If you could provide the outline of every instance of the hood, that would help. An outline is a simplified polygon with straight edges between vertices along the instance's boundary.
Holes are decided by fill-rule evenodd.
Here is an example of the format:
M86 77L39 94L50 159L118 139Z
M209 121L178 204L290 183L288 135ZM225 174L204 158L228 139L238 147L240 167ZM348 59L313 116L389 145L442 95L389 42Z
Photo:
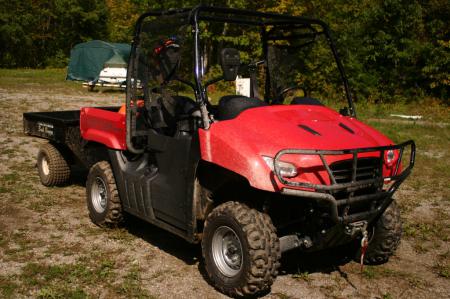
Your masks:
M251 186L263 190L274 191L279 190L282 186L274 180L272 171L261 156L274 157L278 152L284 149L340 150L383 146L393 144L388 138L375 130L353 118L343 116L331 109L322 106L304 105L278 105L253 108L243 111L234 119L219 121L212 124L208 130L199 129L201 157L205 161L213 163L225 168L246 178ZM322 162L314 155L307 157L297 156L293 159L301 159L302 166L323 166ZM319 183L320 176L313 174L315 177L308 177L307 181ZM344 157L331 157L326 158L329 163ZM285 161L298 162L292 161L289 157Z
M343 116L331 109L323 106L303 105L276 105L249 109L244 111L234 119L218 122L210 128L214 130L217 129L218 135L243 146L247 145L260 154L273 156L279 151L286 148L307 149L336 150L372 147L392 144L391 140L374 129L351 117Z

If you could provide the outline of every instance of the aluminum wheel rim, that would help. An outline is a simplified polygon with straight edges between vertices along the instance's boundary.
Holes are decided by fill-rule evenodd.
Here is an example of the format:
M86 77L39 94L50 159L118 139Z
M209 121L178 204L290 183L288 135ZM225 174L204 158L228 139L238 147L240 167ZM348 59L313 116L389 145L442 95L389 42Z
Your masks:
M91 195L93 206L96 212L101 213L102 213L106 210L107 200L107 196L106 185L103 180L99 177L96 177L91 189Z
M42 159L41 164L42 171L44 175L48 176L50 171L49 168L49 164L47 159L48 158L44 156Z
M242 261L243 257L242 252L242 244L234 230L227 226L220 226L214 233L212 240L212 254L215 264L219 270L222 274L228 277L232 277L238 274L242 267Z

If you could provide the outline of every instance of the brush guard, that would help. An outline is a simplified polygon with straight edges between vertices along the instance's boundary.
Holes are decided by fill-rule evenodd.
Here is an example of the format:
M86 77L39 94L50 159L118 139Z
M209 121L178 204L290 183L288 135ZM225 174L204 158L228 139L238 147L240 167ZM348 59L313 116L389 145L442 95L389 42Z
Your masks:
M294 149L285 149L278 152L274 159L274 172L279 181L286 186L281 189L282 194L313 199L320 202L325 202L329 205L330 217L335 223L339 223L346 224L364 220L369 222L384 211L392 202L392 195L409 175L414 165L415 159L415 145L414 141L410 140L397 145L343 150L316 150ZM305 182L295 182L287 179L281 176L280 168L277 162L281 161L281 157L288 154L320 156L319 157L330 178L330 185L320 184L313 184ZM341 183L337 182L335 175L327 162L325 158L334 155L352 155L351 180L350 182ZM361 180L357 181L358 159L358 154L362 153L379 153L378 175L374 178ZM385 152L391 150L398 151L398 156L392 176L383 176L383 169L385 165ZM351 214L347 214L347 212L339 212L339 208L344 207L350 207L355 204L363 203L366 202L378 202L377 206L371 205L368 211L364 211ZM409 165L400 171L404 153L409 148ZM355 191L371 187L377 190L369 194L355 195ZM346 192L350 195L344 198L335 198L338 192ZM385 183L389 184L384 188Z

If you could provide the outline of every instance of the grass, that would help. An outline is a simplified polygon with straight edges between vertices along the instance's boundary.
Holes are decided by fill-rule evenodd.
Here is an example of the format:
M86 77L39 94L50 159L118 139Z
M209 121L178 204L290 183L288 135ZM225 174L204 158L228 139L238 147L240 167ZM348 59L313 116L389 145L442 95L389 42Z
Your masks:
M376 118L391 118L390 115L393 114L418 115L424 117L420 120L435 122L444 122L448 124L450 122L449 113L449 106L436 99L426 97L411 103L402 102L398 103L373 103L361 101L356 103L356 108L359 118L363 119Z
M439 255L438 259L433 268L433 270L438 276L443 278L450 279L450 250L447 250L446 252Z
M74 90L82 88L78 82L65 81L66 73L66 69L0 69L0 76L3 80L0 80L0 88L11 89L20 89L25 87L28 89L41 89L45 88L50 89L67 89Z
M3 298L14 298L14 296L13 296L15 291L19 286L14 282L14 278L12 277L10 277L0 276L0 291Z
M125 244L131 244L136 238L136 237L123 228L118 228L113 230L108 230L104 231L107 233L109 239L113 240L118 241Z
M450 178L450 131L450 124L440 127L427 124L428 125L409 123L385 123L372 120L368 123L385 134L395 142L399 142L411 139L415 140L416 146L416 162L412 173L401 188L410 190L414 192L415 197L400 198L400 205L403 212L410 212L423 205L430 205L435 207L437 212L430 208L427 213L433 215L434 219L427 222L427 220L422 218L413 218L406 224L405 231L405 235L414 238L418 237L421 240L431 237L435 237L443 240L448 238L449 231L444 227L448 226L448 210L443 207L450 199L450 190L449 186ZM447 109L447 115L450 115L450 109Z
M88 298L88 296L84 290L78 288L72 289L62 286L53 286L49 287L45 287L39 290L37 293L36 297L40 299L75 299L81 299Z
M6 261L25 262L29 260L34 254L32 249L39 248L45 245L44 241L38 238L33 236L27 229L23 228L18 228L13 232L9 234L5 239L4 250L5 255L4 260Z
M274 293L273 295L280 299L290 299L291 297L283 293Z
M384 299L393 299L393 296L389 293L384 293L381 298Z
M142 290L141 284L140 269L138 265L133 265L132 267L125 276L123 282L117 288L118 293L128 298L146 298L151 299L156 298L143 289Z
M441 263L436 263L434 267L433 267L438 276L448 279L450 279L450 265L448 262L447 264Z
M116 276L115 269L116 271L115 262L109 259L80 259L77 263L57 264L50 264L31 262L26 264L22 270L22 274L18 277L22 284L23 291L32 290L37 290L38 297L45 298L86 298L88 293L87 289L98 286L111 287L115 281Z
M403 230L405 236L416 239L422 241L427 241L436 238L441 238L445 227L439 225L437 222L430 223L418 222L409 223L409 222L404 225Z
M21 276L23 282L26 287L39 290L37 292L37 298L86 298L87 296L85 292L75 284L79 281L85 285L94 280L92 271L82 264L42 265L44 264L29 263L23 268L23 272Z
M369 280L384 279L394 279L394 278L406 281L410 287L416 288L420 288L427 287L428 283L420 278L414 274L402 271L390 269L385 266L365 266L362 273L363 277Z

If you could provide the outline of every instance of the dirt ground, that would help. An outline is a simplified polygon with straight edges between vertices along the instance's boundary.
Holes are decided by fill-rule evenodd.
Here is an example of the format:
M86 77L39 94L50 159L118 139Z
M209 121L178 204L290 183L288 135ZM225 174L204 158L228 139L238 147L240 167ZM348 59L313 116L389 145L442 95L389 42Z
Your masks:
M28 85L21 88L0 88L0 95L0 191L0 297L11 298L33 297L46 298L131 298L225 298L207 282L201 259L200 246L189 244L177 237L134 218L130 219L122 229L102 230L89 221L85 200L84 176L74 177L72 186L48 188L41 185L35 167L35 158L39 147L45 140L24 136L22 132L22 112L67 109L77 109L81 106L119 105L123 98L123 93L89 93L83 90L58 88L53 90L45 86ZM367 268L361 273L357 263L342 258L333 251L308 255L292 254L284 256L281 272L267 298L450 298L449 267L450 256L449 235L450 187L446 170L443 180L422 182L423 188L416 188L417 179L408 180L395 196L401 208L404 222L404 234L400 247L387 264ZM444 147L441 159L449 160L448 148ZM436 152L428 151L424 158L434 159ZM447 126L443 142L449 142ZM430 133L431 141L437 135Z

